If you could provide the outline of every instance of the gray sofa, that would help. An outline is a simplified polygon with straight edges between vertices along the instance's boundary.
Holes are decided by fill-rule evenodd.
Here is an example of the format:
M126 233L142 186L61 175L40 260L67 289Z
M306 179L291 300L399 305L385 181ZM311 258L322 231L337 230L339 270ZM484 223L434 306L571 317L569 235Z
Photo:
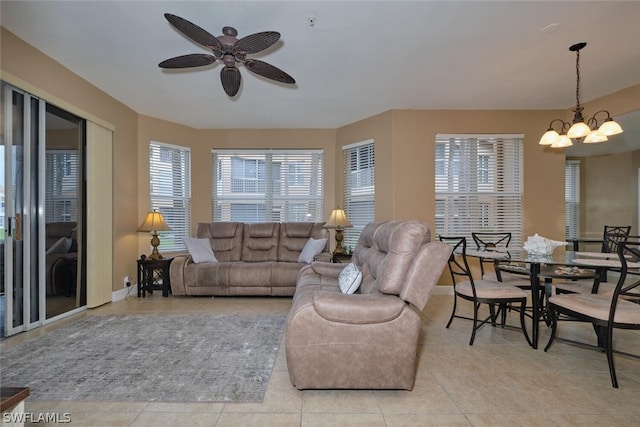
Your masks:
M353 294L342 293L339 284L339 274L346 265L317 262L303 268L298 275L296 290L286 324L285 339L287 364L292 385L299 389L412 389L414 385L418 339L421 327L421 312L446 265L451 252L451 246L438 241L431 242L429 226L419 221L390 221L368 224L361 234L352 260L362 274L361 287Z
M211 296L242 295L269 296L292 296L296 289L296 278L299 271L307 264L296 262L307 241L311 238L317 239L326 238L328 234L323 223L294 222L249 224L237 222L197 223L195 234L196 238L209 238L217 262L194 263L192 257L187 255L175 257L170 266L170 282L173 295ZM330 254L326 252L320 255L321 259L330 260Z

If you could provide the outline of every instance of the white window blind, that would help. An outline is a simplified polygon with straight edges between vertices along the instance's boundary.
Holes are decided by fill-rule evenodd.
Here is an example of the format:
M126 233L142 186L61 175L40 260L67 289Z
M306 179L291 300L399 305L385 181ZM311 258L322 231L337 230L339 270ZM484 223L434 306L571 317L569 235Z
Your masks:
M567 160L565 164L565 208L566 214L565 216L566 238L578 238L580 234L580 160Z
M235 221L251 223L262 222L319 222L323 220L323 150L212 150L213 178L213 196L212 217L214 221Z
M190 236L191 199L190 178L190 152L188 148L153 142L150 145L150 189L151 209L156 210L162 214L171 231L162 231L158 233L161 241L159 252L181 251L186 249L182 238Z
M374 141L371 140L343 147L344 163L344 208L346 215L353 227L345 229L343 245L348 245L354 250L362 230L369 223L374 222L375 216L375 164Z
M50 222L69 221L77 221L78 191L79 186L78 167L78 152L75 150L46 150L45 155L45 188L46 192L45 199L45 220L48 224Z
M440 135L436 136L435 155L435 184L436 202L435 235L452 236L464 236L471 240L471 232L512 232L510 247L521 248L523 239L522 184L523 140L521 135Z

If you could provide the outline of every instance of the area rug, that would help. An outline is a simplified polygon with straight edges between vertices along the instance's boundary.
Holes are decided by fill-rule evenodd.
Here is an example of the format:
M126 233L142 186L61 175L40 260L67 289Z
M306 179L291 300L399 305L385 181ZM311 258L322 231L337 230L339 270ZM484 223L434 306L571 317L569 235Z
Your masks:
M231 315L217 316L207 315L150 314L144 315L103 316L93 315L14 347L0 352L1 380L3 386L30 386L30 400L203 402L259 402L263 400L282 336L286 317L279 315Z

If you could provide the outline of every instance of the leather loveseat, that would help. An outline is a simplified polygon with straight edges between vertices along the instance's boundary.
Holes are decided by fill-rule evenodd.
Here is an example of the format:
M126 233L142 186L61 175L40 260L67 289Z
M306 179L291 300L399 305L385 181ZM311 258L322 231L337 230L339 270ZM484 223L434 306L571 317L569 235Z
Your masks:
M287 319L285 337L287 364L292 385L299 389L413 389L415 377L418 338L421 328L421 313L451 254L451 246L438 241L431 242L429 225L418 221L389 221L368 224L361 234L352 259L361 274L361 284L354 294L341 293L339 275L346 264L315 262L300 271L292 306Z
M214 222L210 223L197 223L195 237L201 239L208 239L217 261L194 263L191 255L176 256L169 267L172 295L215 296L238 295L273 296L291 296L295 293L297 273L307 264L298 261L301 252L310 239L326 239L328 234L324 228L324 223L296 222L274 223ZM327 251L319 255L328 260L331 256Z

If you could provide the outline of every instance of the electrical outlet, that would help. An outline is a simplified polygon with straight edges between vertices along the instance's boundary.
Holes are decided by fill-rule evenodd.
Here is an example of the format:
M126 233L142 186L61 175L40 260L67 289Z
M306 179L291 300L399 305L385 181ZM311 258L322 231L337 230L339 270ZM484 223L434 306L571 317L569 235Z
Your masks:
M131 285L131 276L124 276L123 281L124 287L130 287Z

